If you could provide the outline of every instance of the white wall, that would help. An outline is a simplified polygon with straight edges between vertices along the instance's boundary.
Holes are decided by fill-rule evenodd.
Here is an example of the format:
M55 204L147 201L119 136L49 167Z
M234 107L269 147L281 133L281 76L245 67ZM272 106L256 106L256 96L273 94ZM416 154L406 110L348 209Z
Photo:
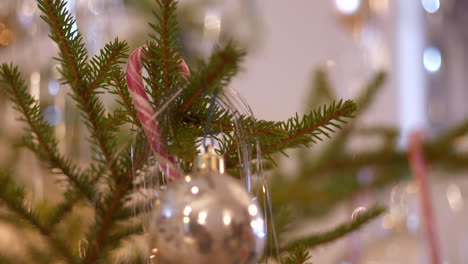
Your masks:
M251 105L257 117L275 120L283 120L302 110L313 70L318 66L325 64L328 59L335 62L336 66L330 68L330 73L338 95L344 98L351 98L355 97L364 83L371 77L373 71L368 59L369 53L356 42L349 31L342 26L333 14L333 1L310 1L304 0L298 1L262 0L260 10L264 25L263 37L257 48L248 55L245 65L245 72L234 81L233 85L247 100ZM395 125L397 114L395 106L396 91L390 79L386 88L380 95L372 110L365 119ZM391 25L384 23L382 29L387 43L391 49Z

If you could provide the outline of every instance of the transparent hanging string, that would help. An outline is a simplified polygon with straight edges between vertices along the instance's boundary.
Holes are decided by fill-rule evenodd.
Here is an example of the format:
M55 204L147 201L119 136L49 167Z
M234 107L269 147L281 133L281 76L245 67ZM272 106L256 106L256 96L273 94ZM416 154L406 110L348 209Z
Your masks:
M263 212L266 223L269 223L271 228L268 230L268 224L265 225L266 231L272 241L267 241L267 247L265 247L265 256L275 256L278 263L280 264L279 245L274 222L273 211L269 189L263 170L262 162L263 158L259 140L257 136L253 133L252 134L256 157L256 173L252 176L252 153L251 144L248 144L246 130L241 121L242 120L251 119L254 127L256 126L253 112L248 104L242 96L235 90L231 88L225 88L219 97L218 104L226 110L231 111L236 135L239 157L243 171L241 175L246 186L249 192L254 195L255 199L263 198ZM252 184L255 184L256 188L252 191ZM265 258L265 263L268 263L268 258Z

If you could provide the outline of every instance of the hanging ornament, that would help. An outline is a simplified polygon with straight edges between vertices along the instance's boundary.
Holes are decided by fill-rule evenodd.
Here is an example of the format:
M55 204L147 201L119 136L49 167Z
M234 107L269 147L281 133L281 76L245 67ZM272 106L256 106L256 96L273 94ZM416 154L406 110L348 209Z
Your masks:
M136 177L135 186L140 186L137 180L142 180L141 185L136 193L142 195L144 200L158 198L148 222L144 219L151 250L151 259L155 259L159 263L175 264L180 263L227 263L254 264L263 253L266 238L265 219L263 215L270 216L271 207L268 189L262 177L262 167L257 167L257 190L251 189L251 149L245 142L242 125L236 121L238 117L235 113L233 122L236 138L239 142L239 158L242 164L240 176L247 188L238 181L224 173L224 162L222 158L215 155L212 147L208 147L207 153L198 157L193 166L194 174L183 177L174 157L165 150L165 142L161 140L161 126L156 117L181 93L181 88L168 97L155 113L151 107L148 97L145 92L141 72L145 46L138 49L131 55L126 72L128 88L146 136L153 153L155 164L148 171L142 172L142 178ZM217 100L213 98L212 107L217 103L229 112L251 114L251 110L242 99L230 89L225 89L224 94ZM165 191L161 193L157 182L148 181L147 176L154 176L153 169L161 172L164 182L171 184L164 186ZM179 68L183 76L188 76L190 72L186 63L181 59ZM257 203L257 197L263 197L264 208L260 208ZM271 243L277 246L275 232L272 228L269 232L275 240ZM257 159L261 160L261 152L256 144ZM250 192L256 195L251 197Z
M194 163L193 173L174 181L162 195L161 199L157 201L151 219L149 231L149 245L151 249L151 259L155 259L156 263L173 264L180 264L184 263L199 264L213 263L220 264L254 264L262 254L266 237L264 220L259 206L256 201L239 182L224 172L224 162L223 158L215 154L212 147L208 146L207 153L198 156Z

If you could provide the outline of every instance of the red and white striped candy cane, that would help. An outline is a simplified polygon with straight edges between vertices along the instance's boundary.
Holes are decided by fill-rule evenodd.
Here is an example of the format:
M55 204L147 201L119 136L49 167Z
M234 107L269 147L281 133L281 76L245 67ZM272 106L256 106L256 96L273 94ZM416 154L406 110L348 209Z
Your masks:
M429 181L429 165L425 159L423 151L423 132L419 131L415 131L410 135L409 148L409 164L412 172L418 184L419 193L423 219L425 223L426 234L428 241L431 257L431 264L440 264L442 260L441 255L435 219L434 210L431 200Z
M169 183L182 174L181 173L174 160L164 149L164 142L161 141L161 129L158 123L155 119L155 115L150 103L148 96L145 91L143 83L142 70L142 60L144 56L143 49L147 48L146 44L134 51L129 60L126 72L126 78L129 91L139 118L143 127L144 132L147 138L162 171L166 173L166 179ZM190 73L189 69L185 61L181 59L181 61L179 65L181 73L189 75Z

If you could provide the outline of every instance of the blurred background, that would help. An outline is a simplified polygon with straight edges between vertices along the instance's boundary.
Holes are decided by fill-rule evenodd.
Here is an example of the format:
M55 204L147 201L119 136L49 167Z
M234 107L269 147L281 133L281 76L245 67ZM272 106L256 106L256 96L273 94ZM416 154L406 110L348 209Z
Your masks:
M446 129L465 120L468 112L468 90L465 86L468 78L468 31L464 28L468 21L468 0L332 0L326 1L236 0L180 0L180 16L183 48L189 64L208 56L215 43L233 38L249 52L242 71L231 84L246 98L258 119L283 120L317 105L307 105L315 71L319 68L326 73L337 98L356 99L368 81L380 70L386 71L389 77L359 121L359 126L390 127L399 133L395 148L406 149L409 132L422 128L428 138L436 137ZM408 263L427 264L429 260L415 186L411 181L393 183L378 191L361 192L353 196L304 225L303 231L319 231L333 226L375 202L383 203L389 207L388 213L361 231L341 240L315 250L312 259L315 263L364 264ZM89 160L88 150L81 145L87 135L63 85L59 82L57 63L50 59L58 52L48 37L48 29L39 16L39 11L34 0L0 0L0 61L19 64L35 97L40 99L45 119L55 127L61 141L62 151L80 160ZM91 55L117 36L128 41L132 50L145 43L153 4L151 0L68 0L69 10L77 17L77 25L83 35ZM468 212L463 205L468 192L468 178L460 171L458 177L447 171L435 171L443 176L431 179L431 188L444 264L466 263L468 255ZM15 121L16 114L3 93L0 97L0 148L0 164L16 167L23 182L31 186L31 199L40 199L53 193L44 193L47 183L43 170L35 161L32 154L9 145L18 139L19 123ZM353 150L373 148L376 141L365 137L347 142ZM294 152L291 159L282 159L279 166L293 173L297 169ZM0 246L9 241L10 233L0 225ZM454 147L462 149L468 142L461 136ZM366 178L365 166L358 176ZM113 102L109 98L107 106L112 107Z

